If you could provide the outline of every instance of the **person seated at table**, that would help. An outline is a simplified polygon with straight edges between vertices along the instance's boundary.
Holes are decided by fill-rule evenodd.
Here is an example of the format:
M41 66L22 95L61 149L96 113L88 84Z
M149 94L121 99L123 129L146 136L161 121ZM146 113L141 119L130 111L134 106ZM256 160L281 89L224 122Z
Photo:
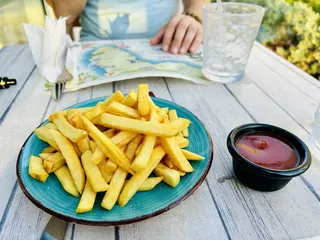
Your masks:
M202 25L201 20L203 0L183 0L184 10L182 14L179 10L180 0L47 0L49 4L53 7L56 17L65 16L69 16L67 23L69 29L80 16L80 18L82 28L80 37L81 41L109 40L116 39L151 38L150 42L153 46L162 43L162 47L163 51L175 54L184 54L188 51L192 53L200 46L202 39Z

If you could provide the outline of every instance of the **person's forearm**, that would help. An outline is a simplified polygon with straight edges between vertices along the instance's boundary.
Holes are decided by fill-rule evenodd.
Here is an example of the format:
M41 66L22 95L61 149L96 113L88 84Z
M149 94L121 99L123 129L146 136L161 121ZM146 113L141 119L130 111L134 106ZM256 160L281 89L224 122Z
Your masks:
M202 7L205 3L209 3L211 1L209 0L183 0L184 8L184 12L186 12L194 14L199 17L202 18Z
M87 0L52 0L52 3L55 14L57 18L63 16L69 16L69 18L67 20L67 24L68 26L72 26L73 23L81 13L83 10L87 2Z

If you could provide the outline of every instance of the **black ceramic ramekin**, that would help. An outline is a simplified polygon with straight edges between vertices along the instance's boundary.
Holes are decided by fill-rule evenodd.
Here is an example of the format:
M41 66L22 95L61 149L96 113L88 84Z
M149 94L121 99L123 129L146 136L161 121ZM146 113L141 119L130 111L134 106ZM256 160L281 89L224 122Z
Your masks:
M309 150L305 143L293 134L285 130L275 126L264 124L260 124L248 124L240 126L231 131L227 139L227 146L229 151L233 158L233 167L236 177L244 184L251 188L262 191L274 191L283 188L292 178L300 175L306 171L311 165L311 155ZM295 150L299 159L299 164L294 168L286 170L276 170L263 167L248 160L239 153L235 145L240 137L247 134L259 134L271 134L287 144Z

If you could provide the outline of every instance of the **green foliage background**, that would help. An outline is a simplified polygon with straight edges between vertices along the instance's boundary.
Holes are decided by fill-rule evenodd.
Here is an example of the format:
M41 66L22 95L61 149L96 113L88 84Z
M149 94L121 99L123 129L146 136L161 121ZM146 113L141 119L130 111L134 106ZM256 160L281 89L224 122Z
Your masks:
M299 67L319 80L320 80L320 0L228 0L231 1L253 3L263 6L266 10L262 25L258 37L258 41L260 42Z

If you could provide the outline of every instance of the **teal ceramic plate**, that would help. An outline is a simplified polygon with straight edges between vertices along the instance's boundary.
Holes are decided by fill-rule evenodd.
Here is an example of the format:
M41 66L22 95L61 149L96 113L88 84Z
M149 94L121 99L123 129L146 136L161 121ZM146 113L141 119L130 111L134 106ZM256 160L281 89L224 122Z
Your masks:
M120 225L139 221L153 217L166 211L174 207L191 195L200 185L204 180L212 164L213 152L213 147L211 139L208 132L200 120L189 111L172 102L157 98L153 98L154 102L161 107L169 107L169 109L176 109L178 116L191 120L189 131L189 138L190 144L186 149L206 157L203 161L190 161L195 171L182 177L177 187L173 188L164 183L158 184L153 190L146 192L137 192L125 207L120 208L117 204L111 211L104 210L100 205L104 193L98 194L93 210L87 213L77 214L76 209L80 198L76 198L65 192L54 174L50 174L46 182L42 183L32 178L28 174L28 164L30 155L38 155L48 145L42 141L33 133L29 137L24 144L20 152L17 163L17 175L20 186L27 197L37 206L50 214L65 220L82 224L95 225ZM76 108L93 106L106 98L97 98L71 106L70 108ZM46 125L47 121L41 124Z

